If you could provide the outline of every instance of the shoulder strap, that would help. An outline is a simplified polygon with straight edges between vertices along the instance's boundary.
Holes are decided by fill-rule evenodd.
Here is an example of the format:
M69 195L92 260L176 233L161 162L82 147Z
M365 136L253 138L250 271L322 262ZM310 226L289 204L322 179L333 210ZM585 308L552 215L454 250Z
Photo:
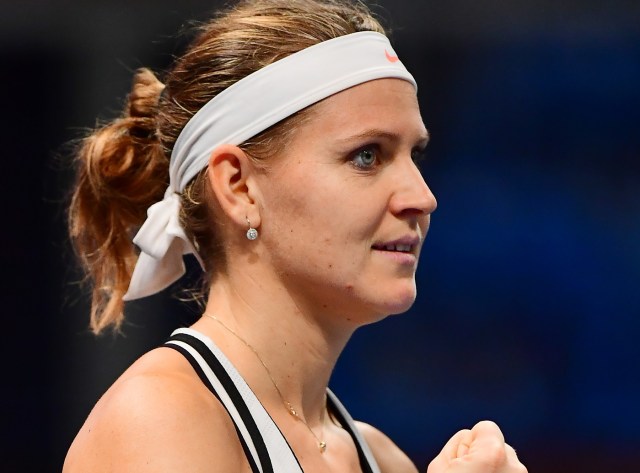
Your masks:
M178 334L171 337L164 346L177 350L188 360L204 384L221 403L228 413L233 422L242 446L253 473L272 473L273 469L263 440L245 404L227 375L217 376L212 380L210 374L205 373L207 365L216 375L224 370L216 360L206 360L200 352L203 348L198 346L200 341L196 339L188 339L189 335ZM267 465L267 470L262 466Z
M203 382L220 401L228 412L238 432L241 443L253 472L268 473L302 473L302 469L286 440L258 399L232 364L211 339L192 329L176 329L165 345L179 351L188 359Z
M353 419L343 405L331 390L327 388L327 399L328 407L333 414L342 426L351 436L354 441L358 454L362 471L364 473L380 473L379 467L367 443L357 428Z

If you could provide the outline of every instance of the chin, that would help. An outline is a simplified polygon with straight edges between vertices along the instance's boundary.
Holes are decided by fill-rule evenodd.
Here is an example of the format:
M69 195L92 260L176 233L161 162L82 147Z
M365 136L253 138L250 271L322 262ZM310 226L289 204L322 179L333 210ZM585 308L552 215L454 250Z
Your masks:
M376 284L373 292L371 286L364 291L359 293L349 302L350 308L343 311L349 314L358 324L367 325L385 319L387 316L400 314L409 310L414 303L417 295L416 285L414 280L408 280L400 281L396 280L384 286L384 291L382 284Z
M415 297L408 301L404 301L396 303L393 307L389 309L388 315L396 315L401 314L409 310L412 306L415 300Z
M403 313L409 310L414 303L416 298L416 288L414 283L411 286L402 291L398 291L383 302L385 315L395 315Z

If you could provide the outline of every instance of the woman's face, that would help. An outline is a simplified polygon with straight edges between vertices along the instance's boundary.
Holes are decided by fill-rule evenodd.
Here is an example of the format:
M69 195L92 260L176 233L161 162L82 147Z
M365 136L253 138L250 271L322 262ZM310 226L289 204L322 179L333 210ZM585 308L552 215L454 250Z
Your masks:
M315 105L311 117L296 130L289 145L266 174L260 177L262 197L260 243L263 248L262 256L301 306L320 308L323 313L331 311L357 324L368 323L390 314L407 311L416 297L415 274L421 246L429 226L430 214L436 209L436 201L413 161L427 145L428 134L422 120L414 88L407 82L397 79L383 79L362 84L339 93Z

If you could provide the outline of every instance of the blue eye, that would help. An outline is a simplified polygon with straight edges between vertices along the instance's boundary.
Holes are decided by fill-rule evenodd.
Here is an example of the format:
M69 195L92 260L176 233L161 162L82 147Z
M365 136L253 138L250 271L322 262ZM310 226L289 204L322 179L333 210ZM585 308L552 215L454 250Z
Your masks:
M356 167L364 169L372 167L377 161L377 156L376 151L374 147L369 147L360 150L353 155L352 161Z

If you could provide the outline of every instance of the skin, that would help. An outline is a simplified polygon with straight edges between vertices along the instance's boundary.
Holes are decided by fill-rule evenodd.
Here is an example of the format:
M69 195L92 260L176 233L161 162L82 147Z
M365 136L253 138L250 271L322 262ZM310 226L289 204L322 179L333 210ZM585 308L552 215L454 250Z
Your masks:
M236 146L223 145L214 150L209 160L209 183L215 197L213 206L227 253L228 269L214 278L205 312L216 316L255 348L284 396L328 449L321 455L309 430L287 412L267 372L248 347L216 321L203 316L193 327L213 339L240 372L284 434L306 472L360 472L357 454L350 436L325 413L325 393L333 367L350 336L358 327L407 310L416 297L415 274L418 257L436 202L413 160L428 140L413 86L399 79L382 79L355 86L314 105L311 118L299 127L281 156L276 157L265 172ZM250 472L231 420L218 401L208 392L185 359L172 349L160 348L149 352L132 365L98 402L69 450L63 472ZM429 467L428 473L520 473L524 470L495 424L485 423L456 434ZM412 473L418 471L405 454L385 435L370 425L358 424L384 473ZM412 243L406 252L389 251L385 245L400 240ZM246 240L247 218L261 234L256 241Z

